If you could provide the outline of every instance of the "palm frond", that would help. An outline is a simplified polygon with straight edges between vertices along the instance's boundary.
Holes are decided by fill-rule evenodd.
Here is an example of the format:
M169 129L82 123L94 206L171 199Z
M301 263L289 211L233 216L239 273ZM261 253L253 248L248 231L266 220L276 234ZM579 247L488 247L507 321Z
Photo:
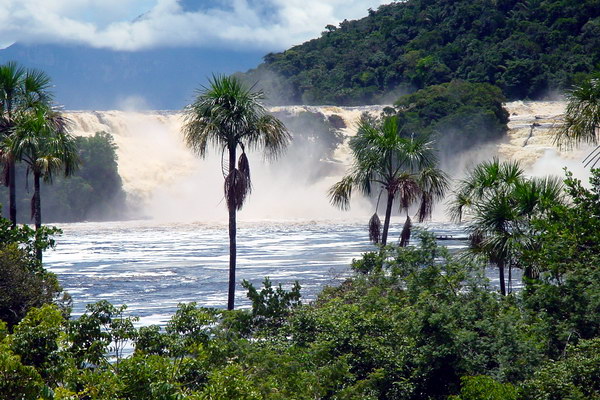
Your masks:
M281 155L290 142L291 140L291 135L283 123L272 115L267 114L261 116L256 123L256 128L252 135L247 136L247 143L252 147L256 147L264 149L265 158L273 159Z
M502 192L498 191L488 197L483 201L476 204L476 212L473 220L475 225L486 231L493 232L505 232L509 231L511 222L515 220L518 213L513 200L512 193L506 191Z
M447 205L448 214L453 222L461 223L466 211L470 209L473 205L472 198L462 191L459 191L454 194L450 200Z
M555 130L555 143L560 147L569 149L582 143L588 143L594 145L598 144L600 124L600 78L593 78L588 80L568 93L567 99L568 103L565 111L564 122L562 126Z
M378 213L374 213L372 217L370 218L369 223L369 240L375 244L379 243L381 239L381 232L382 226L381 221L377 214Z
M273 158L281 154L291 139L291 136L281 121L269 114L260 101L265 97L261 91L253 92L251 88L246 88L236 77L218 76L213 76L208 87L203 87L198 91L195 101L184 109L184 123L182 131L186 145L200 157L205 157L209 145L220 148L240 145L263 150L266 157Z
M412 224L411 220L409 216L407 216L407 218L405 222L400 236L399 245L401 247L405 247L409 245L411 234Z
M241 210L248 193L248 185L244 175L237 169L235 169L228 174L229 175L225 178L224 187L225 198L229 209Z
M350 207L350 202L354 181L351 176L346 176L341 180L333 185L328 191L328 196L332 205L336 206L343 210L348 210Z
M388 186L388 193L392 194L394 197L399 199L399 211L406 210L421 196L422 192L418 183L411 174L404 173L395 178Z
M244 177L247 187L246 189L248 194L251 193L252 187L251 183L250 170L249 162L247 156L245 152L242 152L238 159L238 169L240 172Z

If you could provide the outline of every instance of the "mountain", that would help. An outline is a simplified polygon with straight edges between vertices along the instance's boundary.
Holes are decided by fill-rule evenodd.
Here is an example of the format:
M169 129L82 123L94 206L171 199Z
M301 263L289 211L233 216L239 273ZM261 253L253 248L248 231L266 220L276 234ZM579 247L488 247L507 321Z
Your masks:
M405 0L382 6L361 20L340 22L339 26L328 25L320 37L282 52L265 55L263 64L240 76L252 83L257 82L282 104L324 104L353 105L391 102L399 96L427 86L460 79L472 82L491 83L500 87L509 99L541 98L562 90L584 76L600 67L600 0Z
M221 49L177 48L168 48L131 52L56 44L34 45L15 44L0 51L0 63L14 60L25 66L42 69L52 77L57 102L69 109L88 109L101 110L132 107L139 107L147 109L180 109L191 101L195 89L204 84L213 73L228 74L253 67L259 63L263 52Z

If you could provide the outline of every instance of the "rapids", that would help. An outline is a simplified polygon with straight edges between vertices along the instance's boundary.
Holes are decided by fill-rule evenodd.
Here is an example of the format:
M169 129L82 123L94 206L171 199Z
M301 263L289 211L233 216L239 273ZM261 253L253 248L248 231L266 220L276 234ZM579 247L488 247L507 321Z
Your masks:
M179 302L196 301L203 306L224 306L226 297L228 254L227 247L226 210L222 200L222 181L219 150L204 160L197 159L182 143L182 114L170 111L71 111L65 114L73 121L73 134L87 136L99 131L111 132L118 147L119 168L129 200L147 220L122 222L62 224L64 235L58 239L58 248L45 254L45 263L50 270L57 273L65 289L73 295L75 315L82 313L86 304L105 299L117 304L127 303L132 313L142 317L142 324L165 323ZM277 106L271 111L298 114L304 111L317 112L326 117L337 115L343 119L345 140L325 162L334 165L314 181L304 178L312 165L298 164L298 158L284 157L269 164L256 154L250 154L254 189L248 203L239 213L238 248L238 282L246 278L258 286L266 275L287 287L296 279L300 281L304 297L311 300L325 284L338 282L348 273L351 259L372 248L368 242L365 225L374 208L371 202L354 196L351 212L342 212L329 205L326 194L328 187L340 178L349 164L348 138L355 134L356 123L363 112L379 115L384 106L347 107ZM531 174L562 173L561 169L565 164L577 172L586 149L566 152L556 149L552 142L551 129L561 122L565 102L514 102L505 104L510 116L508 136L499 143L491 143L461 155L463 170L448 171L453 178L460 178L467 166L493 156L521 161ZM440 204L432 222L424 226L439 234L461 235L461 228L447 223L443 208ZM402 222L393 218L390 238L397 238ZM249 305L239 284L235 301L244 307ZM444 241L452 248L464 247L465 243ZM488 273L494 285L498 278L492 268Z
M181 132L182 114L174 111L70 111L65 114L73 121L73 135L89 136L98 131L111 132L118 147L119 171L124 183L124 188L135 207L143 210L142 216L166 220L197 220L214 219L214 213L222 201L219 150L213 151L207 160L199 160L183 145ZM446 171L454 178L462 177L465 169L477 162L494 156L521 161L531 174L540 175L552 173L562 175L562 167L566 165L575 170L582 170L580 162L588 150L562 151L553 145L551 130L561 122L565 101L518 101L505 104L510 115L509 130L506 139L460 155L463 162L452 167L457 170ZM311 165L288 165L285 157L271 164L266 163L259 155L254 155L251 164L257 173L253 182L257 187L248 205L248 211L241 217L253 220L274 219L338 218L345 219L348 215L332 211L323 199L328 186L341 176L351 160L346 142L336 149L330 162L339 165L334 174L325 174L316 182L304 182L303 175ZM363 112L379 115L384 106L343 107L329 106L287 106L271 108L273 112L285 111L291 115L306 111L320 113L326 117L336 115L342 118L346 127L340 130L348 138L355 134L355 125ZM368 202L356 205L361 211L352 215L355 217L368 213ZM314 210L317 206L327 208L325 212ZM261 203L262 208L251 204ZM313 207L307 207L309 201Z

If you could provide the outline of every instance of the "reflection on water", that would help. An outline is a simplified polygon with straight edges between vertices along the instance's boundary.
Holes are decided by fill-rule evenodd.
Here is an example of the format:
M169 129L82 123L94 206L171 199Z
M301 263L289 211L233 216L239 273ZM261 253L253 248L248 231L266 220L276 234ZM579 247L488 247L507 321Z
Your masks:
M63 286L73 297L75 315L82 314L86 304L106 299L114 304L127 304L130 313L141 317L142 324L165 323L175 311L178 303L194 301L203 306L222 307L226 304L228 271L228 233L226 225L185 224L168 224L145 221L66 224L60 226L65 233L57 240L57 248L45 254L45 263L48 269L57 274ZM280 283L288 289L296 279L301 283L303 299L313 299L323 286L337 283L348 274L351 260L374 248L368 241L365 223L315 222L262 222L258 223L241 223L238 230L238 258L236 304L242 307L249 305L240 282L245 279L259 286L266 275L276 284ZM459 227L453 225L429 223L426 227L438 234L464 236ZM443 245L453 248L464 247L465 242L443 241ZM398 237L399 231L391 230L390 238Z

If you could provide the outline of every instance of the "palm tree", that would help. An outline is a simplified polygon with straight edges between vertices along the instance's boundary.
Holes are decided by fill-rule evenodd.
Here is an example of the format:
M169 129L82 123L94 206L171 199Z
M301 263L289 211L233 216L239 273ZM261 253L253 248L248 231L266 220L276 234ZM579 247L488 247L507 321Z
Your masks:
M379 198L385 193L387 202L382 233L377 210L369 222L370 239L377 244L381 238L381 244L386 245L394 201L398 199L400 211L405 211L407 217L401 237L400 245L406 245L410 237L411 220L409 214L409 207L420 202L417 216L419 223L431 215L433 203L442 198L448 186L448 179L442 171L436 168L437 159L434 154L433 143L426 138L413 136L407 137L401 136L398 127L398 120L396 116L384 118L383 122L374 121L364 118L359 123L357 134L350 141L349 145L354 158L353 164L349 172L337 183L330 188L329 195L332 204L348 210L353 189L357 189L367 196L378 193Z
M246 149L259 149L264 151L267 157L276 157L285 149L291 138L283 123L268 113L260 101L265 98L262 91L255 92L245 86L235 77L216 76L212 78L208 87L203 87L198 93L195 101L184 109L185 120L183 131L185 142L200 157L206 157L209 144L222 151L222 168L225 182L224 189L229 215L229 228L230 250L228 303L228 310L234 309L236 256L236 211L241 209L251 189L250 172ZM237 147L242 150L236 166Z
M34 180L34 193L32 198L31 217L35 222L36 231L41 227L41 201L40 184L42 179L51 184L54 173L62 170L67 177L77 169L79 163L77 147L75 140L68 132L68 122L62 114L46 106L39 105L36 109L29 110L17 116L14 134L5 143L9 145L8 151L13 154L16 160L24 162L27 166L27 174L32 173Z
M499 271L500 289L502 295L506 295L505 269L508 267L509 292L511 287L512 267L519 267L519 256L524 248L532 246L535 233L530 223L533 217L540 216L553 205L562 201L562 188L560 180L556 178L525 178L523 170L517 162L500 162L497 158L477 165L459 185L450 204L449 212L454 221L460 222L465 215L472 218L468 228L471 234L471 253L484 255L491 263L496 265ZM526 271L526 275L532 276L534 271Z
M14 133L15 125L15 117L18 112L23 112L32 108L39 104L50 105L51 97L49 91L50 79L44 72L33 69L26 69L12 61L0 66L0 130L1 140L6 140ZM0 156L4 165L5 177L4 182L9 188L9 216L13 227L16 227L16 199L15 156L9 152L3 152Z
M564 120L564 124L556 130L555 141L560 146L569 148L584 143L588 143L597 146L600 132L600 77L596 75L568 93L567 98L568 102L565 113ZM600 159L600 147L597 147L585 158L586 166L591 164L593 168Z

